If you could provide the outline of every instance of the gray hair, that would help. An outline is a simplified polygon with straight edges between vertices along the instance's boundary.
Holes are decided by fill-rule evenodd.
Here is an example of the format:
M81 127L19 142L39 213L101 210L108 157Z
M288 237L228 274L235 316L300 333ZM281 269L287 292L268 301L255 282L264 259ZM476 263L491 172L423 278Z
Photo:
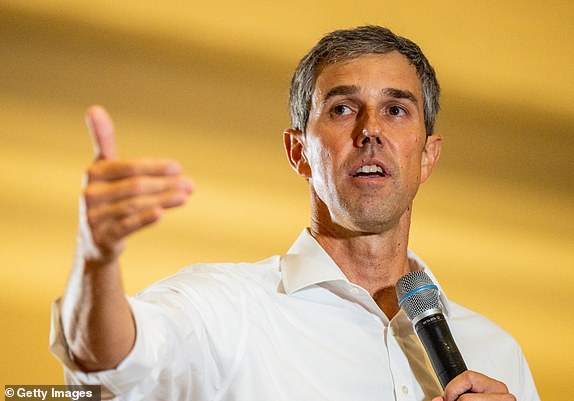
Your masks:
M305 132L310 113L312 96L317 78L323 67L342 61L354 59L371 54L384 54L393 51L397 51L406 57L415 68L422 88L425 127L427 135L432 135L436 116L439 110L439 100L440 88L434 70L422 52L418 45L406 38L396 35L387 28L369 25L346 30L338 30L325 35L301 60L292 77L290 92L290 108L292 128Z

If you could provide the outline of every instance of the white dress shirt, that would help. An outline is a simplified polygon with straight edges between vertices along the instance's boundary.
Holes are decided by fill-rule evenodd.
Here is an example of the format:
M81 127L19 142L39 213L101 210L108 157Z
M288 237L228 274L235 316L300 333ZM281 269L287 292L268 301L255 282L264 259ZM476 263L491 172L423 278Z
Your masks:
M70 384L101 384L103 399L134 400L311 401L384 401L389 400L412 401L428 400L443 393L429 361L409 321L402 311L389 321L366 290L350 282L324 250L305 230L286 254L255 263L193 265L153 285L130 300L137 327L135 347L116 369L92 373L82 373L69 357L66 342L61 330L57 303L54 308L50 348L65 366L66 381ZM485 318L446 299L441 289L441 301L454 337L469 368L504 382L519 401L535 401L539 400L527 363L518 345L507 333ZM425 271L436 282L429 270L417 256L409 251L409 261Z

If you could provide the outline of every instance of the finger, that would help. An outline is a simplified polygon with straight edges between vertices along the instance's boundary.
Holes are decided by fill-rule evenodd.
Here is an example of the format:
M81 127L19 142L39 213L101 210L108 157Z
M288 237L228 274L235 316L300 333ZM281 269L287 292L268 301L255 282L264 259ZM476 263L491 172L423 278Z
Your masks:
M91 227L95 227L109 220L117 221L147 209L158 207L165 209L173 208L184 205L189 195L186 191L177 190L165 192L154 195L130 198L126 200L113 204L106 204L88 211L88 221Z
M516 398L512 394L508 393L466 393L459 396L455 401L516 401Z
M153 177L143 176L119 181L109 182L97 182L91 183L84 191L84 196L86 203L89 208L95 207L103 203L111 203L130 198L149 195L156 194L173 190L180 190L189 194L192 190L193 186L192 182L188 178L179 176L173 177Z
M155 176L174 175L181 173L181 166L177 161L166 159L138 159L140 160L128 161L113 160L115 161L101 160L92 164L88 170L88 175L89 181L101 181L116 180L141 175Z
M95 244L99 247L107 251L113 251L117 245L121 243L128 235L157 221L161 218L163 211L159 206L154 208L149 208L128 216L120 220L113 220L93 230L92 236Z
M505 399L512 400L515 398L508 392L508 389L505 384L499 381L482 374L472 371L466 371L456 377L446 385L444 397L446 401L454 401L458 399L463 400L472 394L480 393L485 394L497 394L501 396L501 400Z
M100 106L95 105L88 108L85 115L86 123L90 132L96 160L112 160L117 158L117 155L115 141L115 130L112 119L104 108Z

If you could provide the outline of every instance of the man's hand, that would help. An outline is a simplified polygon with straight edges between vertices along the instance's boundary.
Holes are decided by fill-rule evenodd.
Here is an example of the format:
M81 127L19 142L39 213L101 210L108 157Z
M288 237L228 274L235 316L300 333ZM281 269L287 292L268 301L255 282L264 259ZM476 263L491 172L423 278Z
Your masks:
M431 401L512 401L516 401L515 395L510 394L506 384L479 373L472 371L465 371L448 383L445 389L445 393L443 397L436 397Z
M181 167L176 161L161 159L144 159L129 161L118 160L115 142L115 131L112 121L106 111L101 106L92 106L87 110L86 121L91 133L95 154L95 160L87 170L86 185L83 193L80 228L85 261L100 264L104 264L116 261L124 246L124 239L130 234L158 220L161 216L164 209L183 205L191 192L193 185L191 180L181 175Z

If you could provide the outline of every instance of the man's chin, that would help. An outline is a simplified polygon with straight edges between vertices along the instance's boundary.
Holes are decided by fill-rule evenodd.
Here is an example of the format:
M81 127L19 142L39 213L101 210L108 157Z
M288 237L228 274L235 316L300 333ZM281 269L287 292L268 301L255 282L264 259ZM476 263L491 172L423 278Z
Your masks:
M398 228L402 226L402 223L407 223L407 229L410 221L410 213L399 214L390 214L385 210L369 210L369 211L357 214L350 219L351 223L350 228L352 227L353 231L359 232L365 235L373 234L374 235L385 233Z

